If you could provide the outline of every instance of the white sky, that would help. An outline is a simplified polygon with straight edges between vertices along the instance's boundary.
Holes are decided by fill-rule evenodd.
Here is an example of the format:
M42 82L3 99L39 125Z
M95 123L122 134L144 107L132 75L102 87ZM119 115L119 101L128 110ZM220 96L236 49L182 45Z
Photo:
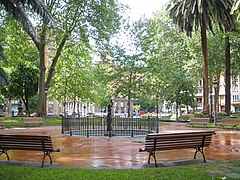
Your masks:
M124 4L130 5L128 6L132 9L130 9L129 16L130 16L132 20L138 20L141 16L145 15L145 17L151 17L152 14L157 10L162 9L160 8L166 4L166 3L170 1L171 0L118 0Z

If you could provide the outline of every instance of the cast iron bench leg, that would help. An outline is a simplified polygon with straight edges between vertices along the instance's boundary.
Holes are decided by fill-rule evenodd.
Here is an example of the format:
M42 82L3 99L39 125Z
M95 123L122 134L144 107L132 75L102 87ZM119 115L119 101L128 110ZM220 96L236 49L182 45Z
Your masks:
M196 156L197 152L201 152L204 159L204 162L206 162L205 156L203 151L203 147L199 147L195 149L197 150L196 151L194 155L194 159L196 159Z
M5 149L2 149L0 152L0 157L2 154L6 154L8 161L9 159L9 157L7 151L9 150Z
M155 153L155 151L150 151L149 154L148 160L148 164L150 164L150 157L153 156L155 163L155 167L157 167L157 163Z
M45 166L44 165L44 161L46 156L48 156L50 160L50 164L52 165L52 160L50 154L50 152L46 151L48 152L44 152L43 151L44 155L42 162L42 166L41 167Z

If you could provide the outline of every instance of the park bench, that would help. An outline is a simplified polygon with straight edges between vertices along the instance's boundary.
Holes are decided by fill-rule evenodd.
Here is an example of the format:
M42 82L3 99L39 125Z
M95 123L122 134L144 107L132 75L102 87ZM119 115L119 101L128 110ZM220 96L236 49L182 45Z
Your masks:
M148 134L146 137L145 145L145 149L139 149L139 152L144 152L144 151L149 153L148 162L149 165L151 156L154 158L155 163L155 167L157 167L156 155L156 151L173 150L183 149L192 148L196 149L196 151L194 155L194 159L196 159L196 153L201 152L205 163L206 161L203 149L211 144L212 135L216 133L213 131L202 131L200 132L188 132L180 133L160 134Z
M27 118L23 118L23 122L25 125L25 127L29 127L30 124L34 124L35 125L36 124L40 126L43 126L44 118L40 117L25 117Z
M187 116L179 116L179 121L184 121L185 122L189 121L190 118Z
M225 128L225 126L232 126L233 130L235 127L238 131L237 125L238 126L240 122L240 119L238 118L223 118L221 122L219 124L219 129L220 127Z
M8 151L11 150L20 150L37 151L41 151L43 152L42 167L44 166L44 161L46 156L48 156L50 160L50 164L52 164L52 160L51 155L52 152L60 152L60 149L54 149L52 145L52 140L50 136L29 135L10 135L0 134L0 155L2 154L6 154L8 161L9 159Z
M165 116L160 116L160 120L163 121L169 121L171 116L173 115L167 115Z
M190 119L189 125L193 127L195 126L193 125L205 125L203 126L207 127L207 124L210 123L210 118L194 118Z

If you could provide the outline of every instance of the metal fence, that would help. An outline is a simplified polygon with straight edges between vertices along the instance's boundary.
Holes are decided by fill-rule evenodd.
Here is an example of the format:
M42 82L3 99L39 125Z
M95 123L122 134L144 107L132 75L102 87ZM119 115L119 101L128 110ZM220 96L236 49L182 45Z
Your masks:
M71 136L73 135L88 136L86 137L95 136L110 136L108 137L117 136L129 136L133 137L137 135L145 135L151 133L158 133L159 131L159 122L158 118L151 117L145 118L137 118L131 117L127 118L123 117L114 117L112 118L111 129L113 130L107 130L107 118L105 117L95 117L97 116L89 117L77 117L63 116L62 119L62 134L67 134Z

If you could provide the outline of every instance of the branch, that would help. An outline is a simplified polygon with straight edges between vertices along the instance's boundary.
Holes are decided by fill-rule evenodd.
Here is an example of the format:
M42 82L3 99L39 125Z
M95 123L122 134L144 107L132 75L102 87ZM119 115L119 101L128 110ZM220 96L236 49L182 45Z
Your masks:
M54 75L54 70L56 66L58 60L61 54L63 48L67 40L68 37L67 33L63 38L60 44L57 49L57 51L55 57L54 57L50 68L49 71L47 79L45 85L46 88L49 88L50 84L51 81Z
M22 24L24 29L31 38L37 47L39 47L39 42L38 42L36 33L33 25L28 17L28 16L24 11L22 7L16 4L16 5L10 1L3 1L2 4L4 5L5 9L8 13L12 14L14 18Z

